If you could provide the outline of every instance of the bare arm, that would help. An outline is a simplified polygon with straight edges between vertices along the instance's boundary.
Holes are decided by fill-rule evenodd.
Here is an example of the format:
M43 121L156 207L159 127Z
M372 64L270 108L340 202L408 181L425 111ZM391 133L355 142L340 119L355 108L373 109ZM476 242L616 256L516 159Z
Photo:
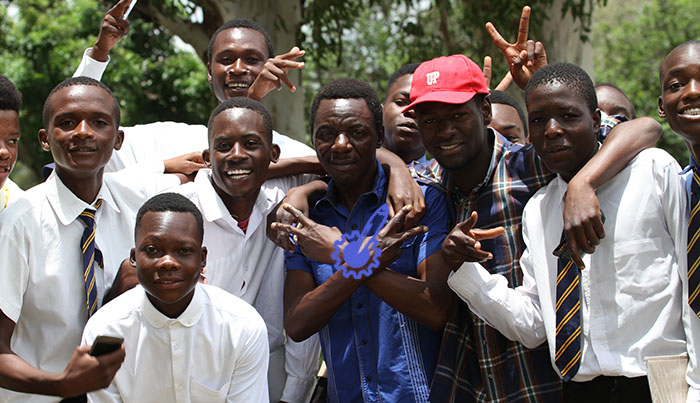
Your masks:
M127 35L129 27L129 21L124 19L124 15L132 0L121 0L107 12L103 20L98 36L89 56L98 61L103 62L107 61L109 53L119 40Z
M11 338L16 324L0 310L0 387L19 392L66 397L75 396L91 391L107 387L116 373L125 357L125 353L123 348L111 353L97 357L93 357L88 354L89 346L77 348L65 369L60 373L49 373L35 368L14 353L10 348Z
M285 158L269 164L267 179L303 174L313 174L324 175L325 173L316 156L307 156L303 157Z
M579 249L587 253L593 253L595 247L605 235L602 220L600 208L595 193L595 189L609 180L622 170L640 151L653 146L660 137L662 132L660 124L651 118L644 117L621 123L613 128L602 147L570 181L568 187L564 210L564 227L572 258L580 268L585 268L580 256Z
M376 155L380 163L389 167L389 184L387 192L387 202L390 208L390 217L407 205L411 205L412 209L407 217L406 223L406 227L410 228L418 224L418 223L425 213L426 206L425 199L420 187L413 179L404 161L395 154L384 148L379 148Z

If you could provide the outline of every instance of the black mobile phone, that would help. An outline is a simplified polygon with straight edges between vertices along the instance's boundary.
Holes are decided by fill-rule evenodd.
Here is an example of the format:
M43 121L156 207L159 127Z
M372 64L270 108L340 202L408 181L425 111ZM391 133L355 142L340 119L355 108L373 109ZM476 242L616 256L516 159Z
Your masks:
M119 349L122 344L124 339L121 337L107 336L101 335L96 338L90 349L89 354L93 356L98 356L110 353Z

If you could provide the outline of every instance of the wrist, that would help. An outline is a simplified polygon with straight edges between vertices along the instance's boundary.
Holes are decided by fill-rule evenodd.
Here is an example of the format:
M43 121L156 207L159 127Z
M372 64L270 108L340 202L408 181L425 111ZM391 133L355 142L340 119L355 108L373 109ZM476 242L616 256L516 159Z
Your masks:
M100 62L104 62L108 61L108 56L111 49L106 49L97 42L96 42L88 54L88 56L95 60Z

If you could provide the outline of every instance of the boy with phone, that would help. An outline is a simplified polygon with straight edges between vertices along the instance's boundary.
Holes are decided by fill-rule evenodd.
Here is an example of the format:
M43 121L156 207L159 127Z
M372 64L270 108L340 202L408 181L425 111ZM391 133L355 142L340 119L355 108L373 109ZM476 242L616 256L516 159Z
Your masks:
M199 283L200 274L206 263L207 249L202 244L204 233L202 215L194 204L179 194L165 193L149 199L138 212L134 231L135 247L131 251L129 262L136 271L141 285L123 294L100 310L88 321L83 334L83 346L105 335L123 337L127 353L123 365L108 388L88 393L88 400L96 402L129 401L138 402L163 401L194 402L215 401L268 402L267 376L268 348L266 325L255 309L240 299L216 287ZM151 375L158 374L158 382L154 382Z

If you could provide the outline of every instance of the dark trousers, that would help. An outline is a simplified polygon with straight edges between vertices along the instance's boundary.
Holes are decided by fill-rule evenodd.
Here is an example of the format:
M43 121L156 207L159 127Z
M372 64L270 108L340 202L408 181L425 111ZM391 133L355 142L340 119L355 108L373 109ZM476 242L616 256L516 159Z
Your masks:
M588 382L575 382L571 381L564 383L563 389L564 395L564 401L567 403L588 403L592 402L597 403L651 403L651 396L648 381L646 376L638 377L634 378L599 376Z

